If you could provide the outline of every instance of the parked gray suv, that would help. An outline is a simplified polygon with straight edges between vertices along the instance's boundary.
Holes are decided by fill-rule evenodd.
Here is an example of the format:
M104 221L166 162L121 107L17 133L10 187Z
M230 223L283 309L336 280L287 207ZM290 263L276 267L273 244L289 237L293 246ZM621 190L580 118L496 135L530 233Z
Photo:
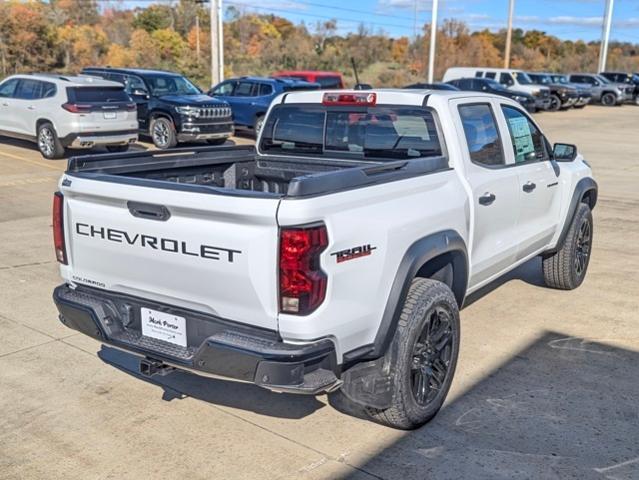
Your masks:
M598 74L577 73L569 74L569 81L573 83L584 84L590 86L592 95L592 101L601 103L602 105L609 106L619 105L628 101L632 101L634 88L625 84L615 83Z

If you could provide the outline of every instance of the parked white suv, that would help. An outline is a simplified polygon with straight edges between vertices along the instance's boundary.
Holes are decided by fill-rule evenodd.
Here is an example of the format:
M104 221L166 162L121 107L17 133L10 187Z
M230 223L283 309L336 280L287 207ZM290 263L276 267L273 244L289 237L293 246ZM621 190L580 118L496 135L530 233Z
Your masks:
M106 146L109 151L124 151L138 139L136 106L127 94L121 84L91 77L38 74L10 76L0 84L0 135L24 139L36 142L40 151L45 158L51 159L62 158L66 148L91 148L95 146Z

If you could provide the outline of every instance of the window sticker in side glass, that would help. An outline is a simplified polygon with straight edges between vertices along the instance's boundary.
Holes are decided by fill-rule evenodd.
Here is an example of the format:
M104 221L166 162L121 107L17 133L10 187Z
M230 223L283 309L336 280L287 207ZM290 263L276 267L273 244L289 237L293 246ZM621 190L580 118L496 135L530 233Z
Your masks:
M528 122L526 118L521 116L508 118L509 128L511 132L513 140L515 152L515 163L521 163L526 161L529 154L534 153L535 149L533 142L532 136Z

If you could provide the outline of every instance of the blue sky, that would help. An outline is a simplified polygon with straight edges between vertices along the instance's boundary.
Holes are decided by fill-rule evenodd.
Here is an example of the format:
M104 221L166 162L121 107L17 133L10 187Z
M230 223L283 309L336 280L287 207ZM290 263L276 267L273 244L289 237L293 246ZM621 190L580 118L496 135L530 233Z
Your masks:
M296 23L303 21L308 25L334 18L338 19L338 29L340 33L356 30L361 22L374 31L383 30L391 36L414 35L415 3L417 3L417 28L430 21L431 0L322 0L223 0L225 6L234 6L244 11L276 14L288 18ZM565 39L598 40L601 36L602 18L606 0L516 0L514 26L525 29L538 29ZM465 21L474 30L486 28L496 30L506 27L508 0L440 0L439 19L454 18ZM611 39L639 43L639 0L615 0Z

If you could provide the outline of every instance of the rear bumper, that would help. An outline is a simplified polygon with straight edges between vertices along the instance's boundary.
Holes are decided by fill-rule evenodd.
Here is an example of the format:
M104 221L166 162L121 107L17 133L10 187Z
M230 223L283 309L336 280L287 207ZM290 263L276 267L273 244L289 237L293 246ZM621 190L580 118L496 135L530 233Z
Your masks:
M91 148L95 146L106 145L125 145L135 143L138 139L138 134L137 130L127 130L125 131L97 132L85 132L72 134L60 139L63 146L71 148Z
M334 390L341 386L334 345L330 339L321 339L310 343L298 344L283 343L276 332L243 325L200 313L129 296L86 287L72 288L64 283L54 290L53 298L59 312L60 321L68 327L92 337L102 342L141 356L147 366L149 361L205 375L221 376L253 383L271 390L308 394L317 394ZM185 347L141 335L140 312L141 306L186 317L188 343Z

